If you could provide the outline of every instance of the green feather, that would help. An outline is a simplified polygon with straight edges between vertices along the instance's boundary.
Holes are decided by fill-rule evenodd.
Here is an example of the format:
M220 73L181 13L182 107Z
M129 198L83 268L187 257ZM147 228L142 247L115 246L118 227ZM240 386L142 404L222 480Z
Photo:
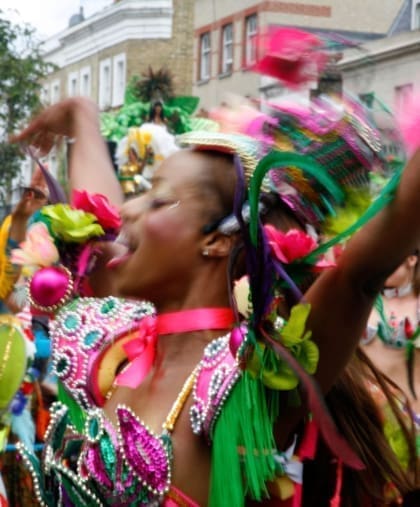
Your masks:
M333 246L341 242L353 234L366 223L370 220L393 200L397 188L402 174L403 166L400 166L397 171L392 177L379 196L369 207L363 215L353 224L330 240L322 244L301 261L303 262L312 263L316 261L317 258Z
M258 163L251 180L249 194L250 210L251 214L250 219L250 230L251 240L254 245L257 245L258 216L258 209L259 197L263 180L266 173L272 169L290 167L297 167L316 179L333 197L336 202L340 203L344 201L345 194L336 182L317 161L308 156L290 152L282 152L273 150Z
M58 397L59 401L65 405L68 409L71 422L76 429L79 433L83 432L84 427L86 418L86 414L73 398L65 389L61 382L58 382Z
M238 381L226 402L216 423L213 436L210 500L210 507L218 507L225 505L232 507L241 507L245 505L245 497L260 500L268 496L266 482L273 479L275 472L273 453L275 442L273 434L273 427L275 418L278 414L278 404L272 401L267 400L267 392L259 379L254 379L245 371Z

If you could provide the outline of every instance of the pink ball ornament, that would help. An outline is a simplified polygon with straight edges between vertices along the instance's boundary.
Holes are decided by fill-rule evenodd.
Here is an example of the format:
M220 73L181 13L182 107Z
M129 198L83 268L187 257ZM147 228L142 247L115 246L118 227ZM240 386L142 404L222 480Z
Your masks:
M243 342L244 342L246 334L246 329L243 325L238 327L234 327L231 332L229 342L229 346L231 353L233 357L236 357L238 351Z
M66 302L72 294L73 286L72 276L69 270L63 266L51 266L39 269L33 276L29 285L31 303L36 309L44 311L53 311Z

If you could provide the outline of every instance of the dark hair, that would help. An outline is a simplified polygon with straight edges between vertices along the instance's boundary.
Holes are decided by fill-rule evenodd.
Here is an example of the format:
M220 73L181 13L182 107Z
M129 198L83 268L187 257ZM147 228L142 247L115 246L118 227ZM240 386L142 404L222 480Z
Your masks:
M345 507L364 505L371 507L382 507L386 505L399 505L397 499L394 504L386 497L386 491L392 483L398 494L402 496L416 489L418 482L418 464L416 450L414 425L408 414L404 414L401 408L401 400L408 402L399 388L387 377L378 370L362 350L358 348L353 358L326 397L327 405L340 431L365 464L365 470L357 471L344 467L340 506ZM303 507L329 505L329 499L333 496L336 485L337 469L337 462L321 440L314 461L306 465ZM372 396L369 386L373 389L380 389L405 441L408 452L408 471L404 470L384 434L384 414Z
M419 249L416 249L413 253L417 258L417 262L414 268L413 279L413 290L416 296L419 297L420 295L420 253Z
M158 114L161 121L164 122L165 120L163 109L163 103L160 101L155 101L151 106L149 112L149 121L153 122L156 115L157 114ZM160 106L160 111L157 112L157 107Z

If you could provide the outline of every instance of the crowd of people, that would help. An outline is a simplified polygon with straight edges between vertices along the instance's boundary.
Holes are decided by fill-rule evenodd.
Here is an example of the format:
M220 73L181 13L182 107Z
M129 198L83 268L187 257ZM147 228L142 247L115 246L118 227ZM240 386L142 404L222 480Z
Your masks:
M69 161L70 202L41 164L46 184L32 184L3 228L4 276L11 280L2 298L17 319L0 321L0 338L11 338L10 329L36 343L44 387L57 401L52 405L41 453L19 434L18 452L31 475L35 500L44 506L186 506L371 507L420 505L418 397L420 368L416 362L419 327L418 266L420 223L416 213L420 184L420 151L416 149L393 175L379 197L357 214L354 195L367 195L372 170L388 170L378 128L360 102L343 94L297 102L291 99L264 105L264 112L251 105L218 112L219 132L191 132L178 137L176 150L164 158L149 177L150 186L133 199L125 199L100 132L97 107L87 99L69 98L44 110L10 141L32 145L40 155L47 153L58 135L74 139ZM20 309L12 308L8 294L18 277L25 279L29 294ZM5 367L11 360L5 355L0 371L0 394L5 388ZM17 400L11 392L2 413L10 413ZM351 226L338 228L344 214L356 216ZM19 381L36 365L36 359L26 364ZM39 352L47 342L53 351ZM135 157L141 157L141 138ZM340 254L330 254L340 244Z

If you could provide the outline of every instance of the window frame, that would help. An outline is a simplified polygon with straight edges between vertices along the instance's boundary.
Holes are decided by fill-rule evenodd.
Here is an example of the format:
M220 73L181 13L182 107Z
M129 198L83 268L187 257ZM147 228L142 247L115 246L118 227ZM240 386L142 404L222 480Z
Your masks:
M405 84L398 85L394 87L394 99L396 111L405 106L404 105L409 98L413 91L414 87L413 83L403 83Z
M114 107L122 105L124 101L125 90L127 81L127 74L126 53L121 53L114 56L113 59L113 67L112 90L112 106ZM120 65L122 67L122 71L120 74Z
M412 6L411 19L411 30L420 30L420 1L418 0L414 2L413 2Z
M221 54L220 71L221 75L228 75L232 74L234 65L234 29L233 22L229 22L221 27ZM228 33L228 29L230 29L230 39L227 39L226 34ZM230 58L227 57L227 53L230 48Z
M200 34L199 41L199 68L198 77L199 81L206 81L210 80L211 76L211 32L207 31ZM208 47L204 47L204 40L208 40ZM208 72L204 73L205 68ZM204 65L206 61L207 65Z
M61 95L61 84L60 79L54 79L51 83L51 89L50 94L51 100L51 104L54 104L60 101Z
M244 20L244 42L243 65L246 69L256 63L257 59L257 45L258 23L258 13L255 12L246 16ZM252 32L250 29L250 23L255 19L255 26ZM250 53L253 52L253 57L250 58Z
M67 93L68 97L73 97L78 95L79 93L79 76L77 71L73 71L75 72L71 72L68 74L67 89ZM73 86L73 83L75 83L75 86Z
M98 102L100 110L108 109L112 104L112 73L111 58L106 58L108 59L101 60L99 66L99 93ZM108 72L108 76L104 76L106 69ZM107 78L105 81L105 77Z
M80 95L87 97L91 97L92 86L91 73L91 67L89 66L84 66L80 71L80 86L79 84L80 91ZM87 86L85 91L84 87L84 83L86 76L87 78Z

